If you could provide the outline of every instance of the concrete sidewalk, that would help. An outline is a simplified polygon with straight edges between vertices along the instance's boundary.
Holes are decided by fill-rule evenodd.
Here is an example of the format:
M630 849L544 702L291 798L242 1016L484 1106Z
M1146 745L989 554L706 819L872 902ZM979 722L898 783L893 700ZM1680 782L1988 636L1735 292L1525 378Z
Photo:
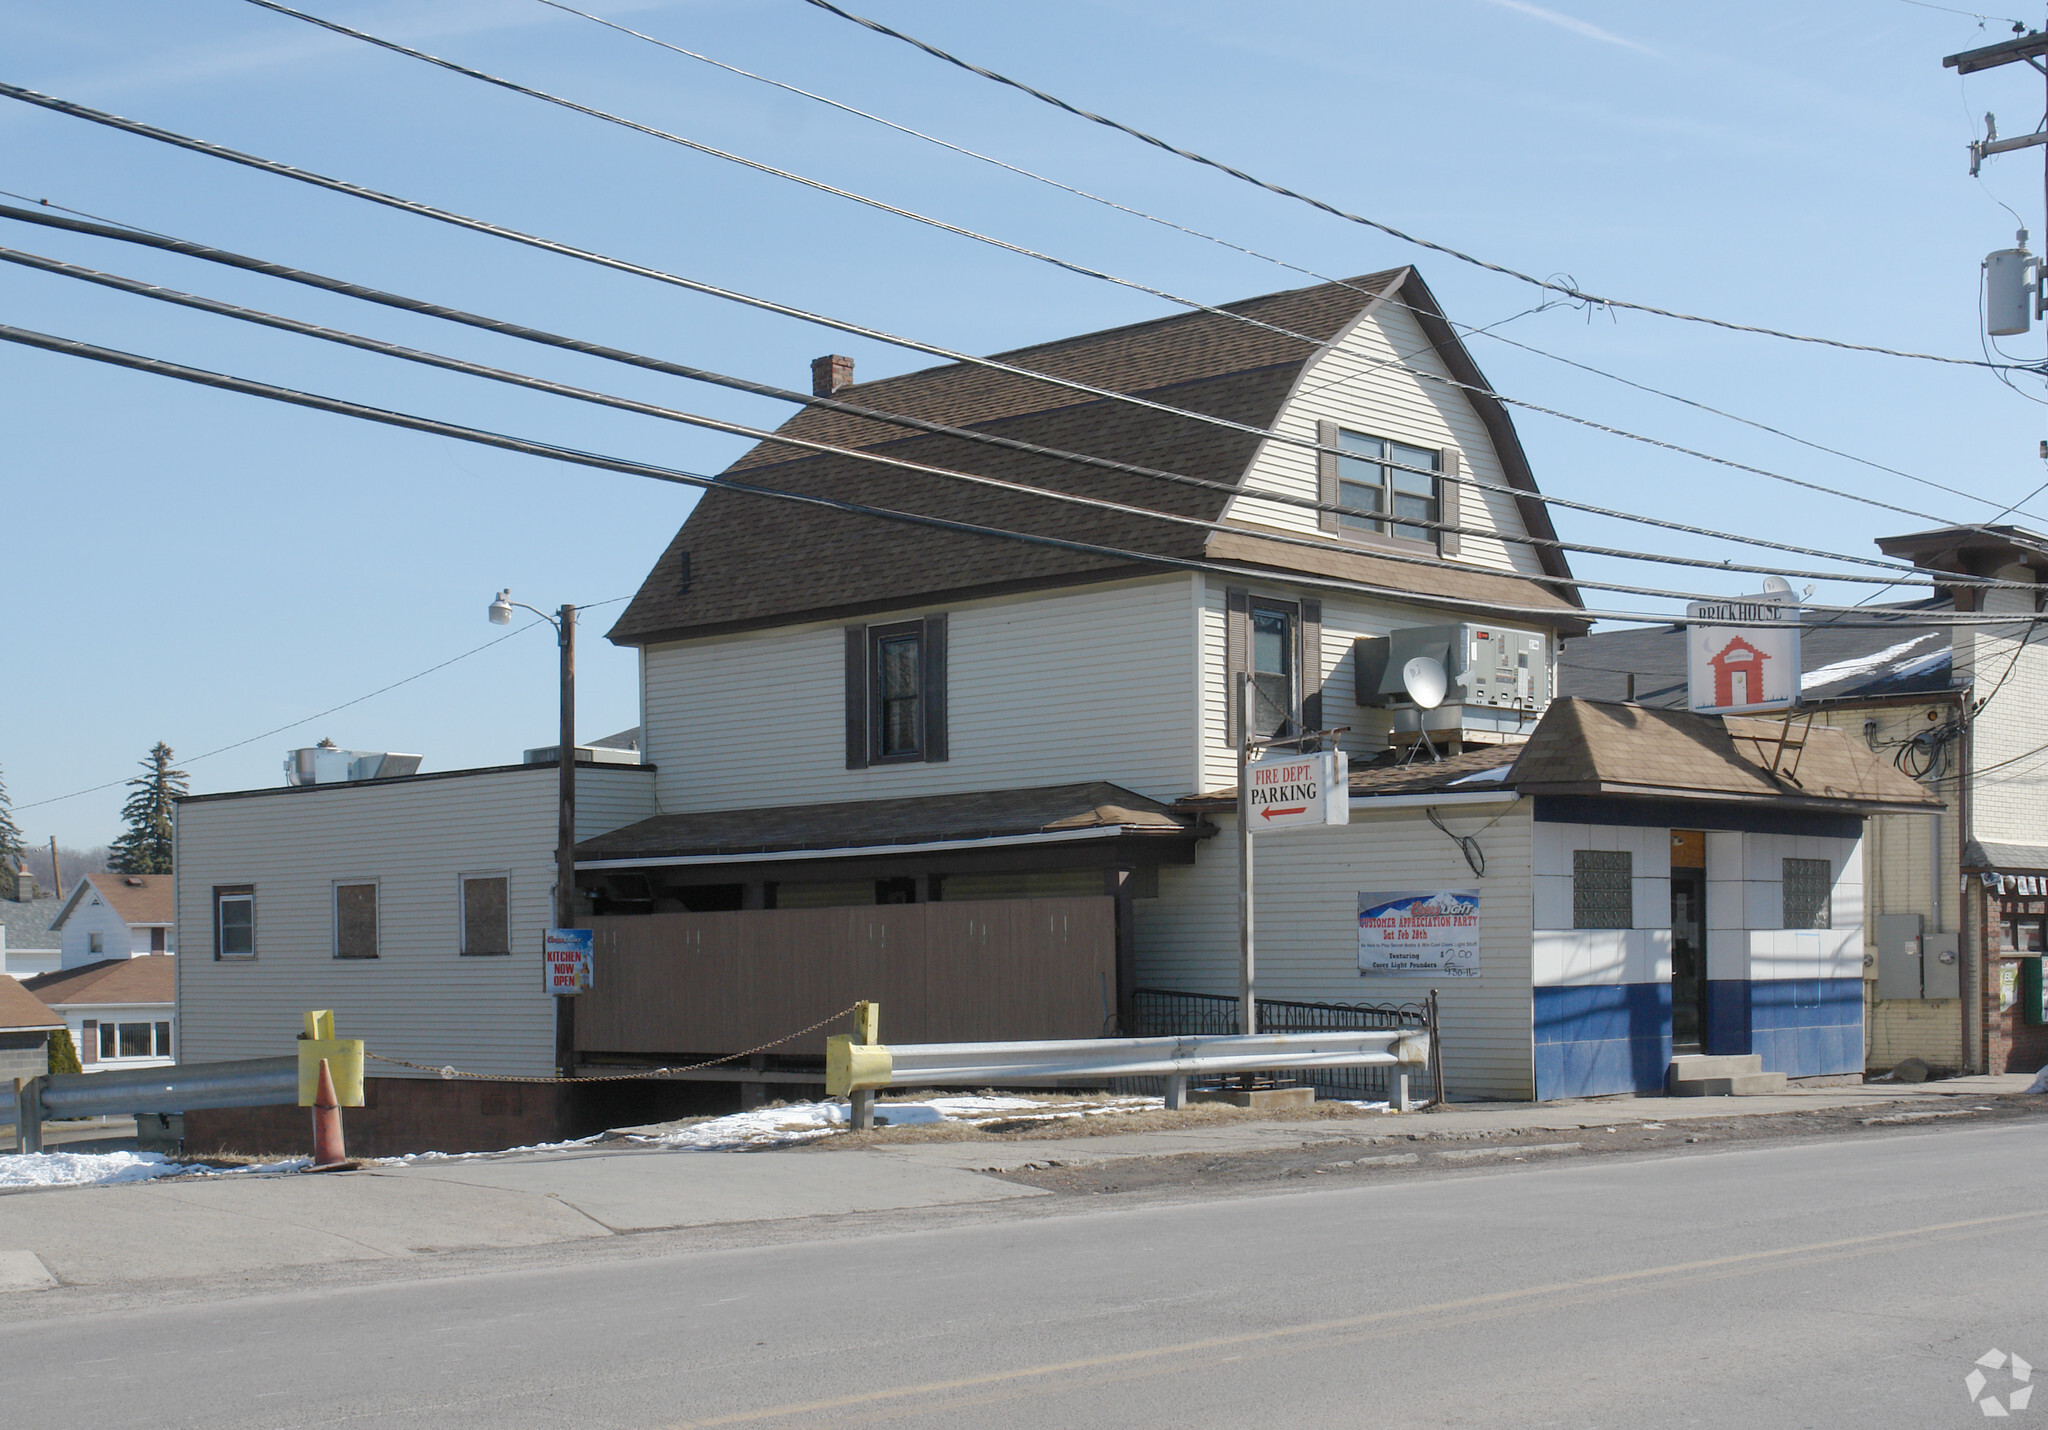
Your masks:
M1544 1104L1467 1104L1429 1113L1286 1121L1245 1121L1169 1130L1051 1139L906 1142L843 1151L821 1146L754 1152L683 1151L618 1144L366 1168L346 1175L253 1174L0 1194L0 1292L64 1285L146 1284L179 1278L248 1275L297 1267L588 1241L633 1232L998 1202L1050 1194L985 1174L1053 1160L1072 1167L1124 1158L1279 1151L1395 1137L1457 1140L1632 1124L1903 1105L1933 1111L2023 1092L2030 1076L1960 1078L1923 1085L1827 1087L1756 1098L1639 1098Z

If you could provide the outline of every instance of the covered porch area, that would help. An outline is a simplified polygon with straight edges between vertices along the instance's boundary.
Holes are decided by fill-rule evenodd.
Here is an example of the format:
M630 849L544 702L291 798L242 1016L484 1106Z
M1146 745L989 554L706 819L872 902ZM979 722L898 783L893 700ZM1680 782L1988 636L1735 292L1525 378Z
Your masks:
M1160 866L1192 864L1196 846L1214 827L1121 787L1100 782L1041 788L657 816L578 846L578 890L596 934L592 990L576 1000L574 1045L578 1067L668 1066L760 1048L864 998L883 1004L884 1037L905 1042L1093 1037L1129 1027L1136 976L1133 935L1136 900L1156 897ZM820 1028L712 1076L735 1082L800 1081L817 1074L828 1029Z

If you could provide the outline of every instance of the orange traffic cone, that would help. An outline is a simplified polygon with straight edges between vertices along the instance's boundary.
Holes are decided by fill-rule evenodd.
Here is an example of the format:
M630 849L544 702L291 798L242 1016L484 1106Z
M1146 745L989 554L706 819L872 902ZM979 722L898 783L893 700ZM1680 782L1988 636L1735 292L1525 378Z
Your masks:
M322 1058L313 1110L314 1159L310 1171L330 1171L353 1170L359 1165L347 1158L344 1145L341 1114L328 1060Z

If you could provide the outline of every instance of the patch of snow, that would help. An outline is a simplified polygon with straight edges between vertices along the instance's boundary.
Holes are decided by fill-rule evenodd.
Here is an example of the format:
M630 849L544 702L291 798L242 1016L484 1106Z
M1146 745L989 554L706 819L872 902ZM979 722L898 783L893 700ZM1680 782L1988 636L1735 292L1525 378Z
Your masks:
M1946 640L1945 633L1935 630L1874 653L1842 661L1802 673L1801 690L1808 690L1879 670L1930 640ZM1888 674L1899 677L1920 673L1949 658L1950 653L1945 643L1941 649L1902 664Z
M814 1140L846 1127L850 1113L847 1103L826 1101L764 1108L713 1119L657 1135L634 1135L633 1141L679 1150L732 1151L792 1145ZM915 1102L877 1103L874 1113L877 1126L931 1125L947 1121L976 1122L1011 1113L1017 1120L1038 1121L1160 1107L1159 1098L1117 1098L1099 1102L1047 1103L1032 1099L978 1094L932 1096Z
M496 1158L526 1153L556 1152L588 1147L600 1141L606 1134L601 1133L564 1141L488 1151L453 1153L430 1151L364 1160L366 1165L399 1166Z
M1512 763L1464 776L1450 782L1450 787L1473 784L1505 781L1512 768Z
M160 1154L120 1151L105 1153L17 1153L0 1155L0 1187L42 1187L104 1185L140 1181L204 1169L174 1161Z
M2026 1090L2029 1093L2037 1094L2048 1093L2048 1067L2044 1067Z

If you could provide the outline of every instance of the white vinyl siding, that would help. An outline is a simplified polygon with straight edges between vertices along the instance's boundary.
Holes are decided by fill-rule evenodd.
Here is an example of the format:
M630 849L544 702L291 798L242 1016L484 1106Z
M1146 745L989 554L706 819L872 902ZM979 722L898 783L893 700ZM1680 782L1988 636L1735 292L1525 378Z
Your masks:
M551 921L558 780L552 767L359 786L322 786L182 804L177 818L179 905L188 947L212 949L212 889L225 884L254 887L257 955L253 960L180 959L178 982L182 1056L192 1061L287 1055L309 1009L333 1009L338 1032L385 1056L494 1074L545 1075L554 1063L554 1008L543 986L539 935ZM578 832L586 838L654 813L651 773L632 766L578 769ZM460 954L460 874L482 870L509 872L511 956L467 959ZM334 958L334 885L368 879L378 883L378 957L356 960ZM410 1074L378 1064L377 1076Z
M1187 695L1194 681L1197 646L1192 625L1191 576L1171 576L865 616L861 623L878 626L943 609L948 617L947 686L949 760L846 769L844 623L816 624L651 647L643 653L644 756L658 768L658 795L664 812L872 799L1105 780L1164 801L1182 797L1194 786L1196 734Z
M58 932L59 945L62 951L61 967L71 968L97 961L150 952L150 939L147 926L138 931L129 926L108 902L99 898L93 888L87 888ZM96 936L99 944L96 950L93 945Z
M1393 363L1448 379L1448 372L1411 313L1391 300L1354 325L1302 373L1274 428L1291 437L1316 440L1319 420L1333 420L1344 428L1428 449L1458 451L1465 476L1504 487L1507 480L1488 435L1462 388L1416 376ZM1315 500L1319 497L1317 455L1311 448L1268 440L1254 459L1245 485ZM1459 488L1459 525L1475 533L1498 531L1527 534L1512 496L1465 486ZM1462 537L1459 562L1534 575L1543 571L1533 548L1479 533ZM1315 510L1239 496L1232 499L1225 520L1320 535Z
M1414 810L1359 815L1349 827L1307 829L1258 837L1254 859L1258 990L1262 997L1352 1003L1419 1002L1433 985L1440 992L1447 1084L1454 1097L1532 1098L1530 817L1523 802L1479 836L1488 874L1477 880L1455 846ZM1138 903L1136 934L1139 983L1146 987L1235 996L1238 986L1236 838L1231 815L1212 816L1222 832L1201 844L1195 866L1161 868L1158 899ZM1481 892L1482 974L1478 979L1367 977L1358 974L1357 895L1361 892L1476 888ZM1499 805L1443 808L1439 815L1460 834L1471 834L1503 810Z
M1226 677L1226 588L1240 586L1254 594L1285 600L1318 599L1322 601L1320 667L1324 727L1348 727L1338 743L1356 759L1368 759L1384 751L1393 726L1390 710L1356 705L1353 646L1358 638L1384 636L1396 628L1444 624L1466 619L1466 612L1405 606L1307 587L1290 587L1282 581L1230 581L1214 576L1203 578L1199 619L1201 638L1202 767L1199 788L1207 792L1227 788L1236 781L1232 734L1227 728ZM1303 690L1308 693L1313 675L1304 659Z

